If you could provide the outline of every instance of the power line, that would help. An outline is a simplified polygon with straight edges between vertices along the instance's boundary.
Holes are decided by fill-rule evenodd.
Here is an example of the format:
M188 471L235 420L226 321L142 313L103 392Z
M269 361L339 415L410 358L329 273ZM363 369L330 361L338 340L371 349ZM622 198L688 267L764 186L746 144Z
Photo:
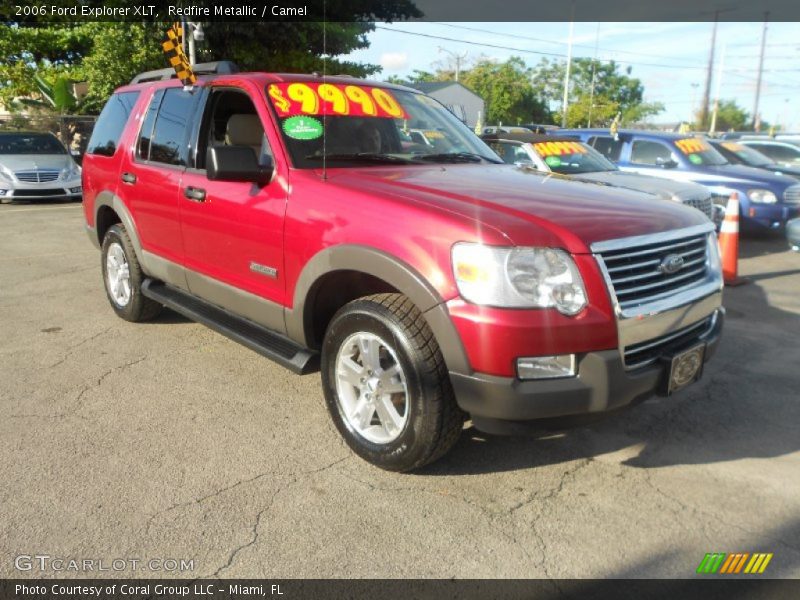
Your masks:
M566 54L523 49L483 42L477 42L437 35L410 31L376 25L376 29L380 29L393 32L422 37L472 45L512 51L518 53L531 54L561 58L566 58ZM697 66L693 67L677 65L669 65L650 63L610 59L597 59L598 62L602 62L622 64L629 64L635 66L645 66L686 70L687 69L703 70L704 67Z
M489 34L504 37L557 45L563 46L564 42L559 41L505 33L478 28L439 22L435 22L435 24L452 28ZM685 66L692 66L700 68L697 62L683 59L654 54L622 50L613 50L606 48L598 48L583 44L572 44L577 47L606 52L648 57L687 63Z

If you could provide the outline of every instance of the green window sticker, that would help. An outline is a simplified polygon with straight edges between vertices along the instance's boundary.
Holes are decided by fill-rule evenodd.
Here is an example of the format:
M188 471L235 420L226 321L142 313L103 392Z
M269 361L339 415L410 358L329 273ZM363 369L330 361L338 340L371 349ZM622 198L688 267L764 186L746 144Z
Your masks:
M553 156L547 156L545 159L546 164L552 168L556 168L561 166L562 162L560 157L552 155Z
M316 119L306 116L294 116L287 119L283 122L283 129L288 137L299 140L312 140L321 137L323 133L323 125Z
M688 155L688 158L690 162L696 165L702 165L703 161L702 157L697 154L693 153Z

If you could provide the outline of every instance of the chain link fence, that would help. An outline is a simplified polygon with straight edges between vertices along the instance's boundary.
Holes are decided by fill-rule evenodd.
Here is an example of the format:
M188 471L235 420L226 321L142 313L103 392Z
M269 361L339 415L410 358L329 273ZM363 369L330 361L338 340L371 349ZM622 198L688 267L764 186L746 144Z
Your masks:
M36 115L0 114L0 131L23 131L48 132L53 134L61 141L76 160L80 161L84 153L98 116L84 115Z

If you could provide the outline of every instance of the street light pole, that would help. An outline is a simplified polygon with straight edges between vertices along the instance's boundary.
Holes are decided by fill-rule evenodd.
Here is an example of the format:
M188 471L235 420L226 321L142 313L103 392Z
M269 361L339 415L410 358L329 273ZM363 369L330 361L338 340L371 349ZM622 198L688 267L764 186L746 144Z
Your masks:
M451 57L455 64L455 81L458 82L459 80L461 63L467 58L468 54L467 51L460 55L454 52L448 50L440 46L439 49L438 47L439 52L444 52Z

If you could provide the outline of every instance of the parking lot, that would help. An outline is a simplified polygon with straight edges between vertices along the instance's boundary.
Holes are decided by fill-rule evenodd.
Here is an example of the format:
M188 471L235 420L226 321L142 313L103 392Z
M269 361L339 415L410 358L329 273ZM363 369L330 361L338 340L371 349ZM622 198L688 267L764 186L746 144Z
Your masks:
M720 349L699 383L673 397L655 399L593 425L519 438L487 437L468 428L450 455L419 473L403 476L377 470L350 454L327 416L317 374L299 377L219 335L168 311L151 324L130 324L115 317L102 288L99 254L85 236L80 204L0 205L0 577L74 575L66 573L15 570L14 558L20 554L82 559L192 559L194 570L165 574L184 577L691 577L706 552L774 552L768 575L800 578L800 259L779 236L742 240L740 269L753 283L725 291L728 321ZM136 577L162 576L166 573L139 569Z

